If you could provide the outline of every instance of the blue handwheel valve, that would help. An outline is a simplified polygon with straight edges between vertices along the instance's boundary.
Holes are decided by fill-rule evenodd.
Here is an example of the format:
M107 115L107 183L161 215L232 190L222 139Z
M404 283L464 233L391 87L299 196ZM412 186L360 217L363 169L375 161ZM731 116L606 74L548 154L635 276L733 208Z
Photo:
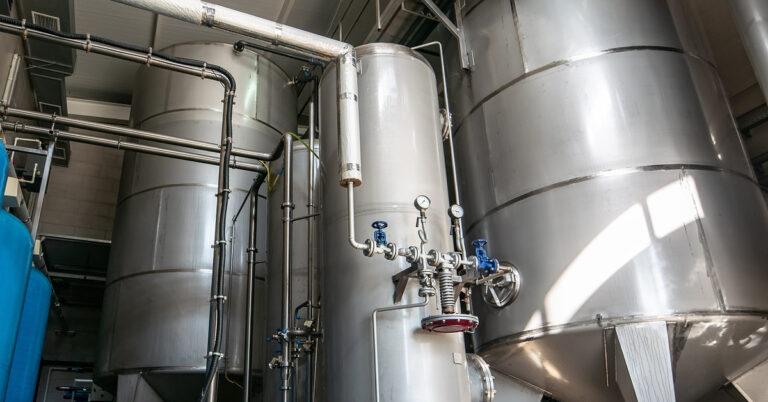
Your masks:
M487 240L483 239L478 239L473 241L473 245L475 249L475 256L478 262L477 270L483 275L495 274L498 270L499 264L498 260L490 258L487 253L485 247L487 244Z
M377 246L381 246L382 247L387 245L387 238L386 233L383 229L387 228L388 226L387 222L383 221L376 221L372 223L372 228L376 229L373 234L374 240Z

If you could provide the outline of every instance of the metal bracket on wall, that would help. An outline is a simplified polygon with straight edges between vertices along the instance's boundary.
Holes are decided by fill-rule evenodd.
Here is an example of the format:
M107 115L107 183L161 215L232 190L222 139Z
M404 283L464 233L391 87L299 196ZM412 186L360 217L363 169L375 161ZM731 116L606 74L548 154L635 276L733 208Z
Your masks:
M469 48L463 28L463 22L462 11L464 0L458 0L454 2L454 7L456 19L455 25L446 14L435 4L433 0L420 0L451 34L455 37L458 42L462 68L466 70L471 70L474 66L474 59L472 50Z
M381 0L375 0L376 27L379 32L383 29L383 21L390 22L399 8L403 11L416 16L433 20L440 22L458 41L461 58L461 65L464 70L471 70L474 66L474 58L473 53L468 45L463 28L462 15L462 10L465 4L465 0L455 0L454 6L456 17L456 24L435 4L433 0L416 0L424 4L429 10L432 15L425 15L406 8L404 0L391 0L387 5L383 13L380 4Z

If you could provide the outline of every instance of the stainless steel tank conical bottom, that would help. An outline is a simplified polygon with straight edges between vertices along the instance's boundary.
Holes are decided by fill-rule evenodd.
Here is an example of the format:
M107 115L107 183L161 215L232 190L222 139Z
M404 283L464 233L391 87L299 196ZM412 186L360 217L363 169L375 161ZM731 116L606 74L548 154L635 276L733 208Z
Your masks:
M475 62L474 71L452 73L459 173L465 202L467 239L487 238L490 254L518 266L524 283L517 302L503 307L491 306L477 290L474 304L481 321L478 331L479 352L493 368L543 389L563 401L614 401L622 399L622 381L639 365L615 329L628 328L631 334L652 333L653 321L662 323L663 351L654 355L670 360L663 377L673 377L677 401L697 400L768 357L768 270L764 264L768 259L768 212L746 157L719 79L706 50L688 27L686 2L655 0L483 0L467 2L460 12Z

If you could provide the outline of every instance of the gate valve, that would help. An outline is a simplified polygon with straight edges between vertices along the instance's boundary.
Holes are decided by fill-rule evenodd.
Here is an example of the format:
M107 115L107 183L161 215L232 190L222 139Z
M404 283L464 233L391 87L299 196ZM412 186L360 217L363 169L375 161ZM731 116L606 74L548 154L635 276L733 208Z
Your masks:
M489 257L484 247L487 245L487 240L483 239L478 239L473 241L473 245L475 249L475 255L477 262L477 270L481 275L486 276L498 272L499 264L498 260L489 258Z
M387 238L386 233L383 229L387 228L388 226L387 222L383 221L376 221L372 223L372 228L376 229L373 234L374 240L377 246L382 247L387 246Z

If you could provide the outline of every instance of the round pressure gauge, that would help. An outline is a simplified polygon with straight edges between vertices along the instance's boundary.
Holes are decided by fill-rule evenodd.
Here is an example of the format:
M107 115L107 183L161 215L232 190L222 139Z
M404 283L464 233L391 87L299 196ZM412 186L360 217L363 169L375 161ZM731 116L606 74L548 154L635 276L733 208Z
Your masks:
M427 196L423 195L419 195L415 200L414 204L416 208L422 211L426 211L430 206L431 205L431 201Z
M458 205L455 204L450 207L448 212L449 212L450 217L454 219L459 219L463 218L464 214L464 211L462 207Z

